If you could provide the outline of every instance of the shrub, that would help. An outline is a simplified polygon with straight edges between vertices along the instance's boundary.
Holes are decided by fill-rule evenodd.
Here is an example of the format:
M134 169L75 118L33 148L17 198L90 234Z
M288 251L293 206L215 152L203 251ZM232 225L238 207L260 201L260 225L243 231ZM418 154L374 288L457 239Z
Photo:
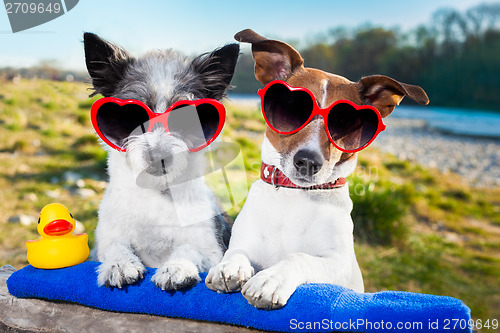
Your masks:
M384 184L364 181L362 178L356 176L350 179L350 193L354 206L351 214L354 224L354 233L355 237L365 242L373 244L388 245L406 241L409 230L404 218L410 203L411 191L403 186L398 186L394 184Z
M93 160L97 163L105 163L107 158L107 154L105 150L98 146L97 146L86 145L79 148L74 152L74 156L77 161L82 161Z
M85 134L75 140L74 144L71 146L74 148L80 148L86 145L91 145L98 146L98 142L97 135L93 134Z

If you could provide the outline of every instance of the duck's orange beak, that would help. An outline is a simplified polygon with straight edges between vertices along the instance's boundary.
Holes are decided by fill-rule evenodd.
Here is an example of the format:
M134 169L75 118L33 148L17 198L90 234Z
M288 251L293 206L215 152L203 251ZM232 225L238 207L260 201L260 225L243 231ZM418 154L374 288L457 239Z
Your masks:
M49 235L50 236L61 236L67 234L72 231L73 227L71 223L66 220L62 219L58 219L51 222L46 225L43 230L45 234Z

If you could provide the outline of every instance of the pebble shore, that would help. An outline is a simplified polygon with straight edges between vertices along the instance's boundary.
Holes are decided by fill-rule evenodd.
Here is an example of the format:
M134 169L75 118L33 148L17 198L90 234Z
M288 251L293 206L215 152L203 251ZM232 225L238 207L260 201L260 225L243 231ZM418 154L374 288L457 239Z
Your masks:
M459 174L465 182L474 187L500 187L500 139L488 138L477 138L444 133L428 127L424 121L420 120L389 117L383 120L388 128L379 135L372 145L384 152L392 154L400 159L418 163L424 166L438 169L443 172L451 172Z

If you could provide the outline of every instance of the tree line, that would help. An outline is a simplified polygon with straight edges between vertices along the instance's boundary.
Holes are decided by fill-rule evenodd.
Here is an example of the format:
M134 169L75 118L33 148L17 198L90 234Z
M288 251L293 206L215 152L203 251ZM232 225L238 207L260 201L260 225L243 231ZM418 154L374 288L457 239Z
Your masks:
M364 76L374 74L383 74L394 78L402 82L420 85L428 93L432 105L475 108L500 110L500 2L478 5L462 12L452 9L441 9L434 13L430 24L419 26L406 33L397 28L391 29L366 25L352 29L341 27L333 28L301 47L297 47L304 59L306 67L313 67L344 76L353 81L357 81ZM253 76L253 62L251 54L243 54L240 58L233 82L235 93L255 93L261 86Z

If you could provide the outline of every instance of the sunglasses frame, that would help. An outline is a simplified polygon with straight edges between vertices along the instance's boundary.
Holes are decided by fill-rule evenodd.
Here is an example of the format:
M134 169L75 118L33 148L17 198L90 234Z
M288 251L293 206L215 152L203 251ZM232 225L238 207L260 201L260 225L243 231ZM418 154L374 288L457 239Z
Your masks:
M261 107L263 115L267 125L274 131L283 135L288 135L296 133L302 129L317 115L321 116L323 119L327 135L331 143L338 149L347 153L355 153L367 147L373 142L380 132L386 129L386 125L384 124L380 113L374 106L368 105L364 105L360 106L348 100L338 100L326 108L320 108L313 93L306 88L300 87L293 87L281 80L273 80L267 84L264 88L258 90L258 94L261 99ZM332 109L337 105L343 103L348 104L356 110L367 109L374 111L377 116L378 120L377 130L371 139L363 146L354 150L350 150L339 147L334 141L331 136L328 127L328 118ZM309 117L300 127L294 130L286 132L281 131L272 126L267 117L265 112L264 103L265 95L269 88L277 84L281 84L288 88L290 92L299 91L307 92L313 102L313 108Z
M181 100L173 104L163 113L155 113L144 103L138 100L132 99L123 100L118 98L110 97L104 97L95 101L91 107L91 118L92 124L96 132L103 141L112 148L121 152L126 152L125 148L118 146L107 139L98 126L97 117L98 112L101 106L107 103L113 103L122 106L132 104L142 107L147 113L149 120L149 125L146 133L151 131L156 123L161 123L166 132L170 132L168 125L168 119L171 111L180 106L186 106L190 105L197 106L203 104L209 104L215 107L219 115L219 123L216 131L212 137L202 145L196 148L187 148L192 152L196 152L205 148L215 140L221 132L225 123L226 115L225 108L222 103L214 99L207 98L196 100ZM166 117L156 121L154 119L161 116L165 116Z

